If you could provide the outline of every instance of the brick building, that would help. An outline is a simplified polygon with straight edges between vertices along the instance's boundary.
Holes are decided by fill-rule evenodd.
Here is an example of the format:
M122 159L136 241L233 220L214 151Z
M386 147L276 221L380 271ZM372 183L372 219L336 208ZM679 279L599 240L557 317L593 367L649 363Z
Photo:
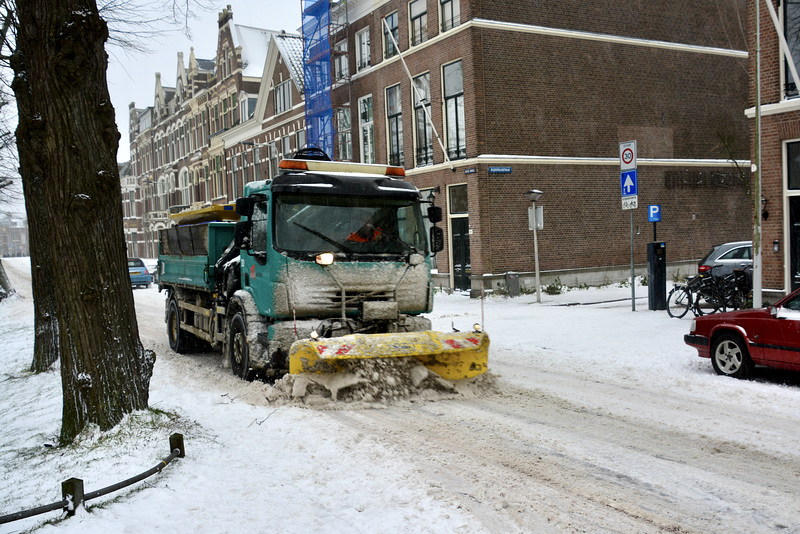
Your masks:
M7 213L0 213L0 257L9 257L30 256L29 250L28 227L27 219L23 217L15 217Z
M777 32L772 22L766 3L760 3L761 32L761 123L762 241L762 293L764 301L773 302L800 286L800 102L797 85L780 50ZM792 2L774 0L773 5L779 17L780 23L796 62L800 61L800 34L797 29L800 22L800 6ZM757 146L755 121L756 59L754 53L749 62L751 76L749 106L746 114L751 121L752 143L752 156L755 162ZM750 31L750 50L756 50L755 1L750 1L748 16Z
M565 284L575 282L584 270L612 269L630 264L630 214L620 208L619 142L637 140L640 208L633 212L635 262L644 263L652 225L647 222L646 204L661 204L663 215L657 238L666 242L669 262L699 259L714 243L748 238L751 233L749 202L749 132L744 110L747 98L747 38L744 0L720 0L713 9L697 2L562 1L537 3L482 0L352 0L329 3L333 85L334 159L400 164L426 197L433 193L445 213L446 250L437 257L441 283L462 289L478 288L480 275L533 271L533 240L528 228L526 190L542 189L545 226L539 234L540 265L545 272L558 273ZM179 190L181 167L188 167L196 197L167 196L163 212L191 201L221 201L233 198L243 182L273 176L279 158L306 144L303 102L302 40L298 36L270 32L252 115L213 132L205 144L191 145L185 163L159 162L150 180L166 179L165 191ZM151 185L144 185L143 227L166 223L155 215ZM148 135L171 141L155 123L135 132L148 146ZM225 27L235 27L228 9L220 17L220 48L225 44ZM209 175L221 182L216 191L228 196L204 195ZM217 73L209 73L208 97L221 91ZM177 104L169 124L180 121L182 105ZM234 63L234 80L244 66ZM199 101L201 94L187 96L189 102Z

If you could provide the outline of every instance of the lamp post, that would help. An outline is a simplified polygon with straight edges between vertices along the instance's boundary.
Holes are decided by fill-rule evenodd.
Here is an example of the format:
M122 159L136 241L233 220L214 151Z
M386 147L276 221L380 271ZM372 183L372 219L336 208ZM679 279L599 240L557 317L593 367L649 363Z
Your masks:
M532 202L533 218L532 225L534 240L535 268L536 292L536 297L537 303L541 303L541 289L539 263L537 232L537 228L538 224L536 210L536 201L544 194L541 190L531 189L524 194L526 198Z

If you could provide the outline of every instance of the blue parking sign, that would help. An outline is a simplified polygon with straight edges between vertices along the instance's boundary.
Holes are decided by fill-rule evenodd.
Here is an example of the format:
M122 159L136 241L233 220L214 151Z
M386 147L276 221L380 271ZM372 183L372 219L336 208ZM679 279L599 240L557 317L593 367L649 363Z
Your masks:
M661 222L661 205L648 205L648 222Z

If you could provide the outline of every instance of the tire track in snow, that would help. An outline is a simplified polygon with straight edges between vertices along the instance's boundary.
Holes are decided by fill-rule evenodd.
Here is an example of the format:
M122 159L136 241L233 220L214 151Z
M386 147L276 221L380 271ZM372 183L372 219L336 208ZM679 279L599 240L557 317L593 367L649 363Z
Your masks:
M391 442L399 454L413 458L450 499L460 499L492 531L540 531L545 524L559 531L628 532L766 532L784 529L794 532L800 525L800 513L795 496L800 464L797 457L769 455L739 444L715 440L682 431L589 409L540 392L518 389L486 398L423 404L407 408L396 407L385 410L331 412L333 418Z

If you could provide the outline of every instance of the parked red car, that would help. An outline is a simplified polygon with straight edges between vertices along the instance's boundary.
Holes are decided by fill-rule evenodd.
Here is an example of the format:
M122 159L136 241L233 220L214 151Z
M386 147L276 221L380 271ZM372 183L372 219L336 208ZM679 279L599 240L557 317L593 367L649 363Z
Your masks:
M713 367L718 374L744 379L750 375L755 365L760 365L791 370L800 370L800 288L774 305L766 308L729 312L698 317L693 320L690 329L690 333L684 336L685 343L697 349L700 357L711 358Z

